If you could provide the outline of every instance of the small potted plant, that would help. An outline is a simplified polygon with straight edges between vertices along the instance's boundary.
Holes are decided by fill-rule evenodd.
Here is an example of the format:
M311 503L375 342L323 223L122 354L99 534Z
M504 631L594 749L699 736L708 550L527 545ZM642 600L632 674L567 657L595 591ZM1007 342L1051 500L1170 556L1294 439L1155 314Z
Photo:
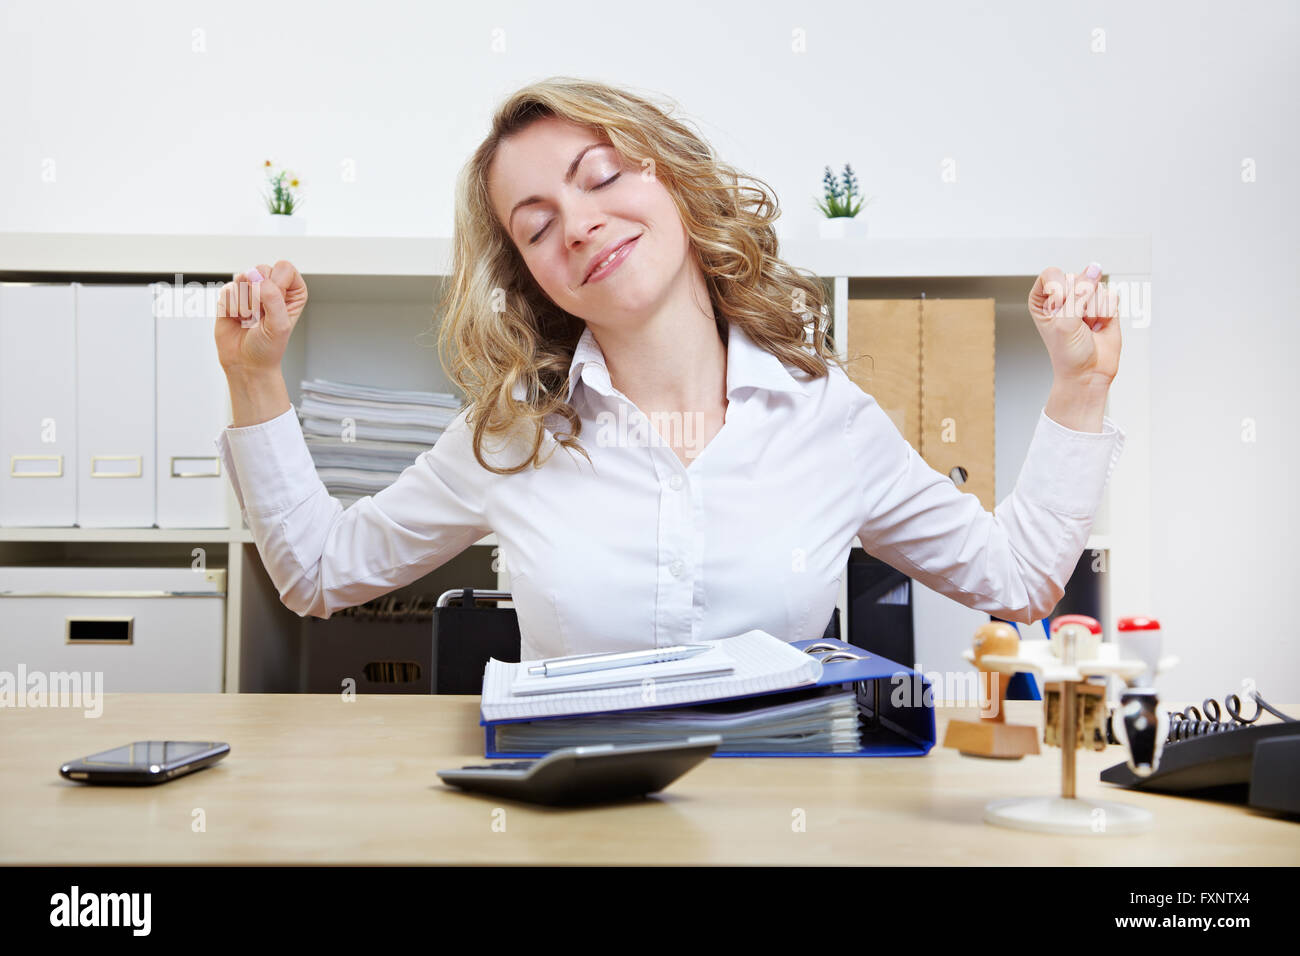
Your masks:
M268 159L264 164L270 191L262 194L271 217L274 231L279 234L296 234L300 235L305 233L305 223L301 217L294 215L304 202L294 191L302 186L300 180L290 171L282 169L277 173L272 172L272 161Z
M819 236L824 239L841 238L859 238L866 234L865 218L856 218L862 207L870 202L871 198L859 199L858 184L850 164L846 163L839 181L835 178L829 166L825 167L823 182L825 197L816 204L826 217L819 221Z

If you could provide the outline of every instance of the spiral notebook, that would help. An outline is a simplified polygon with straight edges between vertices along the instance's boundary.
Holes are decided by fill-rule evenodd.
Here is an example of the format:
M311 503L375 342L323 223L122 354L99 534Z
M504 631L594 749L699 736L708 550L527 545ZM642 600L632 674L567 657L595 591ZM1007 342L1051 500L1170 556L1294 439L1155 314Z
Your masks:
M694 658L619 668L620 674L636 682L631 686L584 689L581 684L605 681L612 671L596 671L565 678L528 677L528 668L538 661L505 662L490 658L486 668L481 706L484 720L512 720L636 709L652 704L665 705L696 703L815 685L822 672L822 662L765 632L755 629L726 640L697 642L712 645L711 650ZM559 693L516 695L515 688L566 679L574 689ZM681 677L682 673L709 666L729 666L729 672L697 678Z
M526 669L515 670L510 686L512 696L552 695L567 692L582 692L618 686L640 688L650 683L661 685L666 682L693 679L716 678L735 672L735 661L720 642L702 642L711 645L707 651L687 658L563 675L536 675L528 673Z

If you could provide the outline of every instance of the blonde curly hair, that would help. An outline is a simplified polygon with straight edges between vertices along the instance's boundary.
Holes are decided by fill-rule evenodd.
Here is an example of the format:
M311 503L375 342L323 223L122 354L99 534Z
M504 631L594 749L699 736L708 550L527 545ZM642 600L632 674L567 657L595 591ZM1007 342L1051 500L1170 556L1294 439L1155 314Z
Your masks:
M542 457L547 418L555 415L554 442L591 460L578 441L582 426L576 409L565 400L568 371L585 322L554 304L537 284L493 208L488 191L488 171L501 142L542 117L554 116L584 126L636 164L651 160L657 178L672 197L689 238L689 246L705 278L722 338L729 323L739 325L756 345L817 379L827 374L829 363L843 365L828 342L829 315L820 278L781 261L772 224L781 212L768 185L721 162L691 125L674 117L675 100L661 108L648 99L602 83L569 77L551 77L515 91L498 107L488 134L457 177L451 274L439 306L438 357L449 378L466 393L475 458L485 469L504 475L543 465L555 448ZM527 457L513 467L498 467L485 460L481 446L486 435L522 436ZM517 382L524 384L524 402L512 397Z

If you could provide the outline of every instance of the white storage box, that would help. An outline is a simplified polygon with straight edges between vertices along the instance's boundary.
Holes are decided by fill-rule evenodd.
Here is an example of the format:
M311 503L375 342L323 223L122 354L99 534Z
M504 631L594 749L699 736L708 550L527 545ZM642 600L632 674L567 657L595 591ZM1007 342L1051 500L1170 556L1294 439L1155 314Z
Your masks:
M223 692L226 569L135 567L0 566L0 670L12 675L37 673L90 673L102 673L101 692Z

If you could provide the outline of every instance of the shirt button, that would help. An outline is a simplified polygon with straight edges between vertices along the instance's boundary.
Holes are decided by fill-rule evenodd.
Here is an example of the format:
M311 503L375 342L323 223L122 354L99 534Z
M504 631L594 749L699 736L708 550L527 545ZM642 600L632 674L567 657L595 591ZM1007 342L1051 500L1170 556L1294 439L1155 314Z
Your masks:
M671 574L675 577L680 577L682 574L685 566L681 560L674 560L669 568Z
M672 490L679 490L683 484L683 478L679 475L673 475L669 481L669 485Z

